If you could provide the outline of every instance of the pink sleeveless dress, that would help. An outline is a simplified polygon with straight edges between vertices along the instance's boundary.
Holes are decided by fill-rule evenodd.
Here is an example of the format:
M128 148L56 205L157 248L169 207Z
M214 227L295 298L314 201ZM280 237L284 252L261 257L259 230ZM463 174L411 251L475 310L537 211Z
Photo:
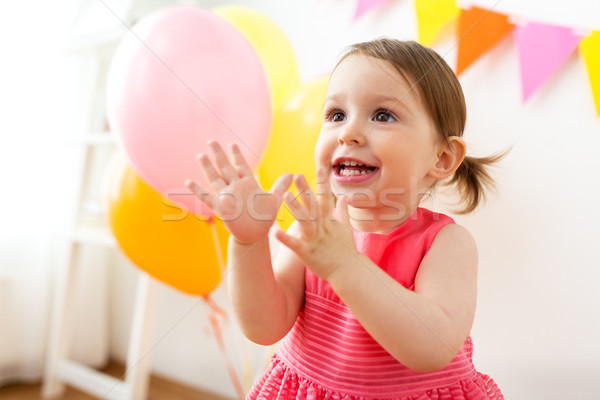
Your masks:
M316 276L307 269L305 274L306 280L305 304L294 326L272 358L268 367L252 388L246 399L264 400L277 399L343 400L374 399L422 400L430 399L449 400L500 400L504 397L492 379L476 371L472 363L472 342L468 337L463 346L448 366L436 372L422 373L411 370L400 363L382 348L364 329L334 292L329 284ZM388 235L364 232L354 232L354 241L358 249L408 289L414 289L414 280L421 261L439 230L445 225L454 222L450 217L420 208L407 221Z

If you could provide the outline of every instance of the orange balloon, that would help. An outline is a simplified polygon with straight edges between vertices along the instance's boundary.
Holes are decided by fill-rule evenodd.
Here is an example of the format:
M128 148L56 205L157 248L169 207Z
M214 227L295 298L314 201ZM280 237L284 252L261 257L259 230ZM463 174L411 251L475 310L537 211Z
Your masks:
M221 281L221 265L224 269L227 247L228 233L221 221L197 216L184 210L165 200L137 175L129 164L125 156L119 153L112 160L106 171L103 192L106 216L113 233L122 251L135 265L156 279L187 294L204 296L210 293Z

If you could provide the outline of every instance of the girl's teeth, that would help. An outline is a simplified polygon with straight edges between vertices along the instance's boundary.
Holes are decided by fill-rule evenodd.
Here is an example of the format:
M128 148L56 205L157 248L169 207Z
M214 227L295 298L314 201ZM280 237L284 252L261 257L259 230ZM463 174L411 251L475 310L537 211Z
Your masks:
M365 164L351 160L346 160L342 162L342 165L347 166L364 166Z
M365 175L366 173L367 172L363 170L361 171L348 169L344 169L340 171L340 175L348 176L361 175Z

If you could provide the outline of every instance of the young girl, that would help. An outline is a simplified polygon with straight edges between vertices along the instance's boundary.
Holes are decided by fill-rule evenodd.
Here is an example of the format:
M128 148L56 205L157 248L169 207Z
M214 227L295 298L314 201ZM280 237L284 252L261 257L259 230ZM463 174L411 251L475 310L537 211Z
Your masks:
M417 43L383 39L351 46L331 75L324 106L323 123L315 153L318 182L315 194L302 175L283 174L269 193L262 192L238 148L231 145L229 157L215 141L210 144L215 163L205 155L198 156L212 188L210 192L189 181L188 186L225 221L230 233L228 282L234 310L245 335L252 341L268 346L286 337L264 373L251 390L247 399L504 399L494 380L476 371L471 361L472 345L469 334L476 310L477 249L471 235L449 217L418 207L422 199L439 181L447 178L459 188L467 212L473 210L481 199L483 186L491 180L484 167L498 158L465 158L465 142L461 139L467 111L458 78L439 55ZM275 236L284 245L272 263L268 235L283 198L297 220L286 233L278 231ZM287 191L293 180L300 193L296 199ZM337 199L334 210L332 191Z

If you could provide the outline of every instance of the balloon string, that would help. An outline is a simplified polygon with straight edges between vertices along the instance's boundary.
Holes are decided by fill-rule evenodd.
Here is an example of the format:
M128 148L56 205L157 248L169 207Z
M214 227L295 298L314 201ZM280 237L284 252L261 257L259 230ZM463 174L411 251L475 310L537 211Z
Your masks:
M221 245L218 234L216 225L211 216L209 221L208 221L211 231L213 237L213 241L215 246L215 250L221 276L224 276L226 272L226 266L224 261L223 256Z
M204 301L208 306L208 317L216 340L220 351L227 368L231 381L240 400L244 400L245 396L242 386L239 380L234 367L228 356L219 321L220 320L227 322L227 316L224 310L217 305L208 294L202 297Z

